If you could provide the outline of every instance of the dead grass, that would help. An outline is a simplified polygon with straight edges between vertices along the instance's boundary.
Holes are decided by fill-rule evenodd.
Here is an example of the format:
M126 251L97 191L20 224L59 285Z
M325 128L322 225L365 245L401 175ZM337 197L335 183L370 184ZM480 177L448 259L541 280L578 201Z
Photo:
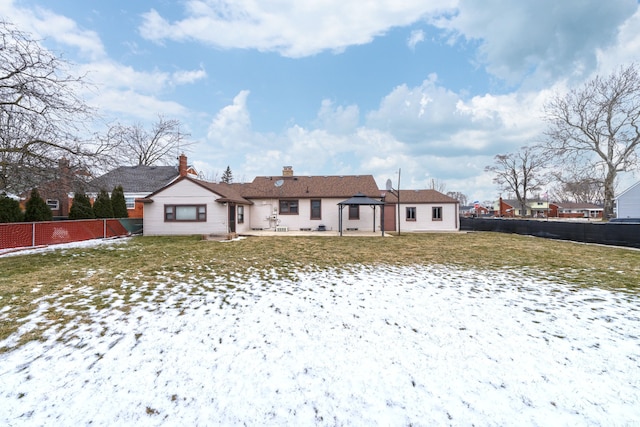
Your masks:
M519 273L550 278L577 286L594 286L637 293L640 280L640 251L496 233L408 234L391 238L326 237L253 237L231 242L202 241L199 237L140 237L132 239L126 244L0 258L0 341L13 334L44 301L53 304L46 312L47 323L23 335L18 345L30 340L41 339L41 331L53 326L63 325L73 318L90 322L89 311L110 308L117 297L125 302L118 309L127 312L133 294L157 301L165 300L174 290L161 286L169 281L178 290L185 283L208 289L215 288L224 293L234 291L236 283L241 283L249 276L259 277L266 282L276 279L291 278L295 271L314 271L354 264L379 265L448 265L481 269L513 269Z

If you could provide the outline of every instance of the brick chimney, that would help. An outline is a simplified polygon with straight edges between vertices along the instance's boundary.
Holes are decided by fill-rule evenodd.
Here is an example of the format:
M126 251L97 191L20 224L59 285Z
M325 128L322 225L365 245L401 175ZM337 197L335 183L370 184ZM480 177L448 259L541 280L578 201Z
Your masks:
M292 166L284 166L283 169L282 176L287 177L293 176L294 174Z
M183 177L187 176L187 169L188 171L187 162L187 158L185 154L184 153L179 156L179 177Z

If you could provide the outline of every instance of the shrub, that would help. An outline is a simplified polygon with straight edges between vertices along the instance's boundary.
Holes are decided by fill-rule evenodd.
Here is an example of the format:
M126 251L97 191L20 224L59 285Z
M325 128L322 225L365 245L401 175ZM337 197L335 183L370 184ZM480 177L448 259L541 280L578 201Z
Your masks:
M112 205L114 218L128 218L128 213L123 189L121 185L114 187L112 192L111 199L111 203Z
M113 218L114 214L112 205L111 200L107 191L103 189L101 190L96 199L93 206L94 213L96 218Z
M30 196L26 203L25 210L24 220L28 222L37 221L51 221L53 217L51 210L44 200L39 194L38 190L34 188L31 192Z
M6 193L2 193L0 196L0 223L19 222L23 221L24 216L21 209L18 201L11 198L6 195Z
M94 219L95 217L94 211L93 211L89 197L83 192L76 192L74 195L71 207L69 213L69 220L88 219Z

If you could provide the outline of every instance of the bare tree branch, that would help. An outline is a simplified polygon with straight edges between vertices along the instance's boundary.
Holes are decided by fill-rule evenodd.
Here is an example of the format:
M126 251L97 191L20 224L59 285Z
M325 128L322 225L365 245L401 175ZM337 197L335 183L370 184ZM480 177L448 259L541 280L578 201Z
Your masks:
M157 120L148 131L142 124L125 125L118 123L111 126L105 135L98 138L108 147L114 147L116 161L121 164L151 165L162 164L174 164L176 158L183 149L194 143L186 140L190 135L181 131L181 124L179 120L173 119L166 119L160 114Z
M527 211L527 202L529 195L533 192L538 191L547 183L544 171L548 160L539 152L530 147L523 147L518 152L494 156L495 164L485 168L485 171L495 173L494 182L499 185L501 189L513 193L520 204L521 210L523 213Z
M21 192L48 178L61 157L73 159L75 164L87 166L96 154L92 143L78 140L78 135L83 133L85 123L93 118L94 112L76 93L86 84L83 77L69 74L70 65L44 48L35 40L9 23L0 20L0 191Z
M604 210L606 217L612 216L617 174L637 167L640 142L640 77L637 64L632 64L604 78L599 76L590 81L580 88L573 90L565 95L558 95L546 104L545 111L548 127L545 133L546 137L543 147L549 155L555 156L564 166L571 165L573 175L580 168L590 170L592 174L584 178L594 178L602 176L602 184L604 191Z

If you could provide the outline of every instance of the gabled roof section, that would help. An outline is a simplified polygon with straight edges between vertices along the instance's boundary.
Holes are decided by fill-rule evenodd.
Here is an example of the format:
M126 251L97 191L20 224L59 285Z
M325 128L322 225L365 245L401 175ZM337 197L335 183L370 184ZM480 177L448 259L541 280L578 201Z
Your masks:
M215 201L220 202L228 202L247 205L253 204L254 203L242 197L238 191L237 186L233 184L215 183L199 180L188 176L184 176L177 179L145 197L144 199L140 199L142 202L149 203L153 202L153 197L168 188L180 182L185 180L193 183L208 190L212 193L221 196Z
M400 204L413 203L459 203L458 200L432 189L425 189L421 190L400 190ZM397 196L390 191L386 191L385 201L388 202L397 203Z
M249 184L241 188L242 196L249 199L262 198L348 198L360 192L368 197L379 198L381 194L372 175L346 175L344 176L268 176L257 177Z
M616 198L617 199L624 197L629 193L636 191L636 189L640 188L640 181L639 181L620 193Z
M162 188L168 184L178 176L178 169L174 166L152 166L139 165L135 166L121 166L89 182L87 189L88 192L98 192L103 189L109 192L116 186L121 185L125 193L151 193Z

